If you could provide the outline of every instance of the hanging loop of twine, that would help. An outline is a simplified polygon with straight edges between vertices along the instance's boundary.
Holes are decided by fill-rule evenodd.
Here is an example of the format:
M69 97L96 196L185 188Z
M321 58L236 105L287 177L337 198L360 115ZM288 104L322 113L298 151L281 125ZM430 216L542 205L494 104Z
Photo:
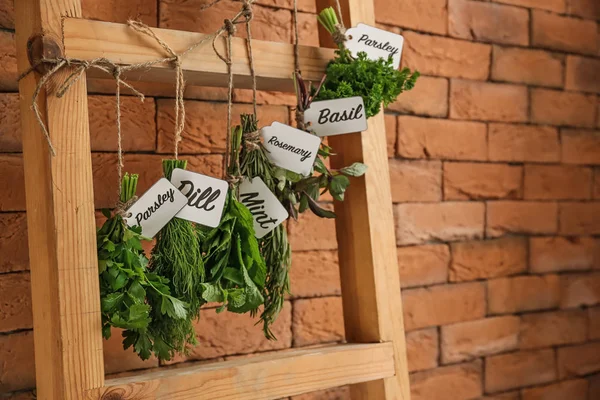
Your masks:
M243 142L245 143L246 149L248 152L259 149L261 143L260 139L261 135L259 130L243 134Z

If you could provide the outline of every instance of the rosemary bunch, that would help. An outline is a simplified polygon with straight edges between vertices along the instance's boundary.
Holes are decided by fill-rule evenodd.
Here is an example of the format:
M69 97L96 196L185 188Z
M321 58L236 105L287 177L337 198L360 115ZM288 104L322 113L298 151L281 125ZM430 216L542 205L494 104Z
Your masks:
M141 228L127 226L120 212L112 215L106 210L102 211L108 219L98 231L97 235L103 336L107 339L111 336L111 327L123 328L123 344L125 349L133 346L135 352L143 359L148 359L153 351L159 358L164 359L166 344L170 339L156 332L154 325L156 318L168 319L177 323L188 320L187 304L171 295L168 279L147 271L148 260L141 245L141 240L149 240L141 235ZM120 202L126 205L135 195L139 176L126 174L122 179Z
M291 248L287 236L285 224L280 224L271 232L259 240L261 251L266 263L266 280L263 292L264 300L264 308L260 318L263 323L263 329L266 337L272 340L276 339L270 328L277 318L284 304L285 296L290 291L289 274L291 263ZM276 182L274 178L274 167L268 159L266 151L261 142L255 135L258 129L256 117L250 114L242 114L241 118L243 137L243 141L241 157L241 174L247 178L260 177L270 190L276 194Z
M205 278L205 271L202 255L199 247L197 231L190 221L177 218L172 218L158 234L155 247L153 248L150 267L153 272L169 279L171 291L179 298L184 300L189 306L189 318L181 321L174 321L155 315L154 329L161 337L170 338L168 344L172 352L185 352L188 344L192 345L197 344L192 320L199 317L200 308L204 303L201 294L201 284ZM163 160L163 171L166 178L170 179L174 169L178 168L185 169L188 163L183 160Z

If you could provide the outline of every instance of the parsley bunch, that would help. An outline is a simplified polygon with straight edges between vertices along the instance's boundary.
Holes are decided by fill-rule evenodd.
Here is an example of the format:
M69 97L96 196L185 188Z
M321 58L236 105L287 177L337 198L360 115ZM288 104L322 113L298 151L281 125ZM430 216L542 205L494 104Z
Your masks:
M354 58L341 43L335 57L329 64L326 71L326 78L320 91L317 96L316 100L325 100L360 96L364 100L366 116L371 117L377 115L381 110L381 103L386 107L395 100L401 93L412 89L420 75L418 71L412 72L407 67L399 71L393 68L393 61L391 55L387 60L382 58L376 61L368 59L366 53L362 52L358 54L358 58ZM320 13L318 20L330 33L335 34L339 29L339 23L335 11L331 8L327 8Z
M161 359L167 358L170 350L171 338L156 330L154 324L157 318L168 319L175 322L188 320L188 305L170 294L169 280L147 270L148 261L140 242L147 239L142 236L140 227L129 228L120 214L111 215L107 209L102 211L108 219L97 232L98 261L99 267L103 338L109 339L111 335L111 327L123 328L123 344L125 349L133 346L134 351L143 359L148 359L154 353ZM138 176L125 174L122 181L122 192L120 201L125 204L135 195Z

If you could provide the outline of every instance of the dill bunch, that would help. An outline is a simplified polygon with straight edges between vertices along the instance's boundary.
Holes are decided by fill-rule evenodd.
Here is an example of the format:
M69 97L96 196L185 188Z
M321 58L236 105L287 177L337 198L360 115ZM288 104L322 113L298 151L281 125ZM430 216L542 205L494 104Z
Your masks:
M173 218L157 235L156 245L153 249L150 262L150 269L155 273L168 279L170 288L173 294L187 303L189 307L189 319L175 321L158 315L154 315L153 329L156 335L164 339L171 355L175 352L185 352L188 345L196 345L196 339L192 320L199 317L200 308L204 303L201 294L201 285L206 277L202 255L199 247L197 231L191 222L178 218ZM174 169L178 168L185 169L188 163L183 160L163 160L163 170L165 178L170 179Z

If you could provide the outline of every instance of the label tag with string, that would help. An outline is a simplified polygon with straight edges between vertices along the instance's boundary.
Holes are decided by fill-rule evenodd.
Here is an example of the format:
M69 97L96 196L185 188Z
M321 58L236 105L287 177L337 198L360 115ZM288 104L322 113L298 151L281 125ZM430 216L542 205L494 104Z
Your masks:
M349 133L366 131L368 127L364 104L362 97L358 96L356 97L312 102L309 109L304 112L304 121L311 130L319 136L322 137Z
M161 178L147 191L126 211L128 216L124 219L129 227L140 226L142 230L141 234L146 237L152 238L187 204L187 198L174 186L165 178Z
M264 140L264 147L268 152L267 154L272 163L280 167L305 176L310 174L320 146L321 139L317 136L278 122L273 122L271 126L267 126L261 129L261 135Z
M177 213L176 217L187 220L206 226L214 228L219 225L222 215L229 186L226 181L178 168L173 170L171 178L171 183L187 198L187 204Z
M240 200L249 210L253 216L253 223L256 235L255 236L260 239L270 232L288 218L289 214L273 193L259 177L252 179L245 179L239 186Z
M364 24L360 23L355 27L351 28L346 31L346 35L347 39L345 43L346 48L350 51L353 57L358 57L358 52L365 52L368 58L375 61L381 58L387 59L391 54L393 61L393 68L398 69L400 65L402 49L403 49L404 38L400 35L396 34Z

